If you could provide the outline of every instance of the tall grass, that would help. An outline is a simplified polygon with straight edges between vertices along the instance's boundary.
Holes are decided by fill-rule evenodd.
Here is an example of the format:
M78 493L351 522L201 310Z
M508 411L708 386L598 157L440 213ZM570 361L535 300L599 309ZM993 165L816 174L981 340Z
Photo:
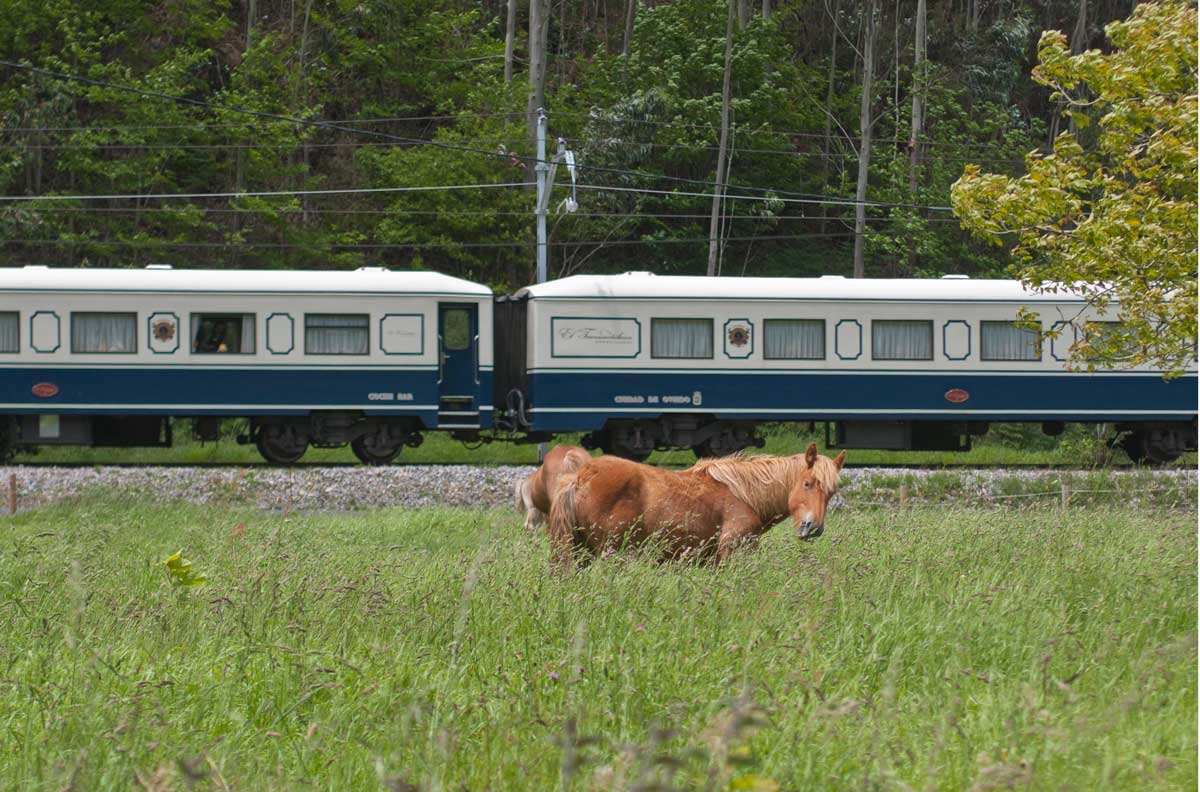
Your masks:
M1094 510L1011 512L943 510L833 512L823 538L801 545L784 525L724 568L661 565L630 555L607 558L570 576L550 576L544 539L524 535L516 515L495 512L391 511L349 515L279 515L151 502L88 498L0 523L0 785L34 789L508 789L1137 789L1196 788L1197 604L1195 514ZM179 548L208 581L202 586L173 585L162 560Z

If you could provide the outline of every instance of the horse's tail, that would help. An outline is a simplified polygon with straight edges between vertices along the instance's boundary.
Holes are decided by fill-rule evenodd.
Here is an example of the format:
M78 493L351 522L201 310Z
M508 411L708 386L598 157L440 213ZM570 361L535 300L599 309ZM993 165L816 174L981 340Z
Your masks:
M577 476L574 472L559 477L552 500L548 523L548 534L551 546L551 561L556 565L570 565L575 542L575 535L577 528L577 493L578 487Z

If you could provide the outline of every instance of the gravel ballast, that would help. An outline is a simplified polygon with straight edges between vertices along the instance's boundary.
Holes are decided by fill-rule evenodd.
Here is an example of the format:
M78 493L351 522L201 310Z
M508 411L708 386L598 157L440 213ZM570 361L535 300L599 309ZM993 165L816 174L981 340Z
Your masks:
M249 506L269 510L306 511L342 511L384 508L513 508L513 481L534 471L532 466L405 465L388 467L216 468L190 467L84 467L18 466L0 467L5 487L11 474L16 475L19 510L23 511L82 496L102 494L186 500L193 503ZM1133 506L1195 509L1198 473L1194 470L1147 470L1069 471L974 469L922 470L890 468L859 468L844 471L835 507L900 506L902 497L910 504L948 504L1013 508L1060 506L1062 485L1066 484L1072 504L1109 502Z

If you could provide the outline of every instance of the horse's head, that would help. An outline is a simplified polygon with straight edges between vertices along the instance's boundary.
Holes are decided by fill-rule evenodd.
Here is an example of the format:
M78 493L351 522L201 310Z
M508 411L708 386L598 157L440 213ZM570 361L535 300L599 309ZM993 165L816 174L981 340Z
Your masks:
M837 491L840 471L844 463L845 451L840 452L836 458L831 459L818 454L817 447L814 442L807 449L803 456L800 473L789 495L788 509L794 520L798 537L803 540L814 539L822 534L826 509L829 500Z

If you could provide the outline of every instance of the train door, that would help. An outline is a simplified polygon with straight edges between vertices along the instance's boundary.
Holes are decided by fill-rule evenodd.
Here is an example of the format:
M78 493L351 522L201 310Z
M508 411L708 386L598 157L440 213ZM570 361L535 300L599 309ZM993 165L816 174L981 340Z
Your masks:
M479 428L479 362L478 305L470 303L440 303L439 307L438 338L439 370L439 426L445 428Z

